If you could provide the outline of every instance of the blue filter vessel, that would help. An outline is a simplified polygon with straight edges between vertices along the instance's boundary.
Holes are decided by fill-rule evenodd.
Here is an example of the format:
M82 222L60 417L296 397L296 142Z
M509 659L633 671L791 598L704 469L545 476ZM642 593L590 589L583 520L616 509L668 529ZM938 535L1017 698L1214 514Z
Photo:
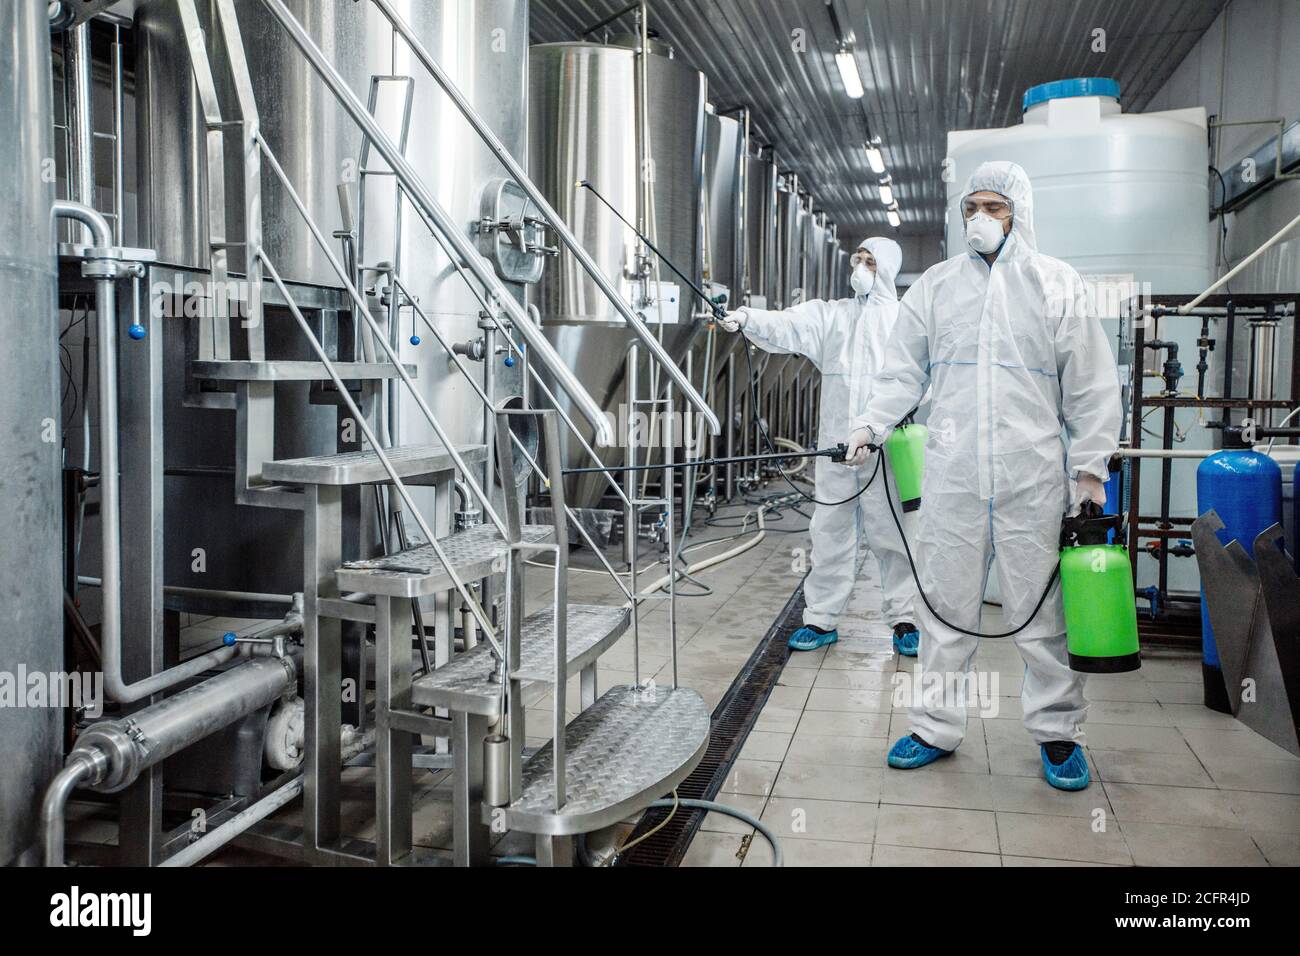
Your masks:
M1282 508L1281 469L1272 458L1247 448L1230 448L1215 453L1204 460L1197 469L1197 511L1200 516L1213 509L1225 526L1217 533L1224 546L1236 539L1252 558L1255 537L1262 531L1281 520ZM1206 604L1205 590L1202 584L1201 592L1204 698L1206 706L1224 713L1232 713Z

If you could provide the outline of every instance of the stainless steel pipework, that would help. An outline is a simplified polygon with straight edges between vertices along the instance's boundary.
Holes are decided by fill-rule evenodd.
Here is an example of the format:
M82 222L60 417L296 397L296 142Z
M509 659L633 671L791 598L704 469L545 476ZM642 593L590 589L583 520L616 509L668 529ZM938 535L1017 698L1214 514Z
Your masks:
M72 791L80 787L108 793L117 792L132 784L145 769L270 703L297 684L297 667L290 657L266 657L250 660L123 718L96 723L81 734L64 767L47 790L41 810L46 864L55 867L63 864L64 812Z
M102 646L105 693L113 700L127 704L140 701L232 659L238 651L232 647L223 647L136 682L127 684L122 675L120 470L118 450L118 396L117 317L114 276L123 263L112 254L113 234L104 216L86 205L56 200L52 209L54 217L77 220L90 230L93 245L87 254L87 274L95 278L100 468L100 517L102 552Z

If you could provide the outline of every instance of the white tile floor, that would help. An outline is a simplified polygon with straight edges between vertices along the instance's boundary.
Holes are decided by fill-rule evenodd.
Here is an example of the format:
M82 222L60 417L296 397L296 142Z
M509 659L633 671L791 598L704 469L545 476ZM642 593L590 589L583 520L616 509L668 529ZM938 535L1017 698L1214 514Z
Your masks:
M1038 750L1021 726L1019 696L1023 665L1012 643L985 641L977 656L977 669L997 676L997 716L971 715L968 736L954 757L915 771L888 769L884 757L895 739L909 731L906 713L893 705L891 689L895 672L914 669L914 662L893 655L881 614L875 562L868 561L834 646L792 657L719 799L755 813L780 837L787 865L1300 865L1300 761L1238 722L1202 707L1199 659L1150 650L1139 673L1089 679L1088 757L1094 773L1093 785L1081 793L1056 792L1042 780ZM712 814L690 849L685 866L770 865L771 850L753 830ZM801 541L787 535L764 565L775 569ZM999 625L994 613L985 617L988 630Z
M894 674L915 665L894 655L880 609L876 567L869 559L834 647L792 656L718 799L759 816L781 839L787 865L1300 865L1300 761L1234 720L1202 707L1198 659L1150 652L1136 674L1090 679L1089 758L1095 777L1087 791L1070 795L1051 789L1041 778L1038 750L1020 725L1020 658L1011 643L987 640L978 652L977 668L998 676L996 716L971 715L968 737L954 757L915 771L890 770L883 759L892 741L908 731L906 715L891 703ZM799 581L809 548L804 518L788 512L751 551L699 576L713 593L678 599L678 679L699 691L711 708L718 702ZM764 840L732 817L710 814L683 861L690 866L766 866L772 857ZM416 839L422 847L450 847L448 772L417 778ZM640 676L668 682L672 673L667 607L646 610L640 629ZM370 770L346 770L346 814L364 837L372 816ZM634 679L630 633L600 660L601 688ZM615 586L605 575L572 573L570 600L617 604ZM533 728L548 726L548 695L540 688L530 694L528 719ZM528 578L529 608L541 605L549 593L549 574L535 570ZM194 638L210 639L240 621L192 621ZM698 527L693 541L724 537L738 529ZM509 836L496 852L531 852L529 842ZM743 509L728 508L719 523L734 522ZM730 542L693 553L692 558L728 548ZM251 862L232 852L222 862ZM576 679L567 699L577 700Z

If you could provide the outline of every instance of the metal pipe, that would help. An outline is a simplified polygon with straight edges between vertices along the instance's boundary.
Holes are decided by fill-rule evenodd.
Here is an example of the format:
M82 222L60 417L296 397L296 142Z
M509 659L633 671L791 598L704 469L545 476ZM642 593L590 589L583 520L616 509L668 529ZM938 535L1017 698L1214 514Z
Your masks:
M102 644L105 693L113 700L123 703L137 702L234 658L236 650L230 647L222 647L134 683L127 683L122 676L120 475L118 452L118 386L115 285L112 278L97 278L95 282L99 416L101 562ZM112 244L112 233L106 219L94 209L75 203L60 201L53 204L54 217L78 220L90 231L94 248L109 248Z
M1217 280L1198 296L1179 308L1180 313L1186 315L1216 290L1227 283L1240 272L1262 254L1282 239L1285 234L1295 227L1300 224L1300 213L1278 231L1232 269Z
M114 238L117 245L123 245L125 241L125 196L124 173L124 96L123 51L120 25L114 24L114 41L111 47L113 148L113 180Z
M653 359L666 373L708 423L712 434L720 434L720 424L714 412L694 388L657 339L622 298L579 241L510 152L473 108L396 11L389 0L372 0L426 69L438 83L479 136L533 202L554 231L649 352ZM599 409L595 409L599 422L590 416L584 407L584 413L602 437L601 444L612 444L612 435L607 434L608 427ZM262 0L277 13L281 21L292 19L281 0ZM311 41L299 26L294 39L304 51L303 42L311 46ZM478 273L478 255L471 257L461 251ZM468 244L457 230L452 229L453 236L468 249ZM543 353L549 364L552 357L563 367L558 355ZM382 153L390 144L376 142ZM390 158L390 164L400 177L402 173ZM497 291L495 276L489 287ZM514 304L511 298L506 304L508 308ZM342 82L335 73L333 80ZM345 104L351 114L353 109ZM529 336L529 344L535 344Z
M45 866L60 867L64 865L65 820L67 803L72 793L84 782L93 778L95 773L93 756L75 752L68 759L66 766L56 775L45 792L41 812L41 824L44 842Z
M174 867L191 866L215 852L255 825L286 805L303 792L303 777L299 776L247 808L161 863L162 867Z
M67 131L71 164L68 173L69 196L71 201L94 209L94 134L91 113L92 96L91 73L90 24L86 20L68 31L65 70L67 117ZM94 236L94 229L88 225L82 236ZM95 241L96 245L107 246L112 243Z
M499 280L492 268L463 235L463 229L442 208L408 160L384 132L298 21L281 0L262 0L263 4L280 23L346 112L370 139L386 162L404 191L431 230L444 236L459 256L509 315L513 324L547 365L588 420L605 445L613 442L612 432L602 411L571 369L566 366L550 342ZM384 12L401 27L404 36L410 36L406 25L390 9ZM606 280L607 294L616 299L616 295ZM417 52L427 57L421 46Z
M123 718L96 723L82 732L63 769L46 791L42 808L42 823L47 866L63 865L64 812L70 793L80 786L103 792L118 792L133 783L144 770L270 703L297 684L297 667L289 657L268 657L248 661Z
M1115 454L1122 458L1141 459L1145 458L1158 459L1203 459L1215 453L1216 449L1171 449L1149 448L1119 448Z

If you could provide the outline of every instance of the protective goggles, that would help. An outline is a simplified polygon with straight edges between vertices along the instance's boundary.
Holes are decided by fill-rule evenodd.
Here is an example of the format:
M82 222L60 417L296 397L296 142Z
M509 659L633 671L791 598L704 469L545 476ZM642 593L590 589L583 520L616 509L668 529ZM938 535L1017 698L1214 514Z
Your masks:
M976 213L981 212L996 220L1005 220L1011 217L1013 213L1013 203L1009 200L1000 198L994 199L977 199L969 197L962 201L962 210L963 218L968 220L973 217Z

